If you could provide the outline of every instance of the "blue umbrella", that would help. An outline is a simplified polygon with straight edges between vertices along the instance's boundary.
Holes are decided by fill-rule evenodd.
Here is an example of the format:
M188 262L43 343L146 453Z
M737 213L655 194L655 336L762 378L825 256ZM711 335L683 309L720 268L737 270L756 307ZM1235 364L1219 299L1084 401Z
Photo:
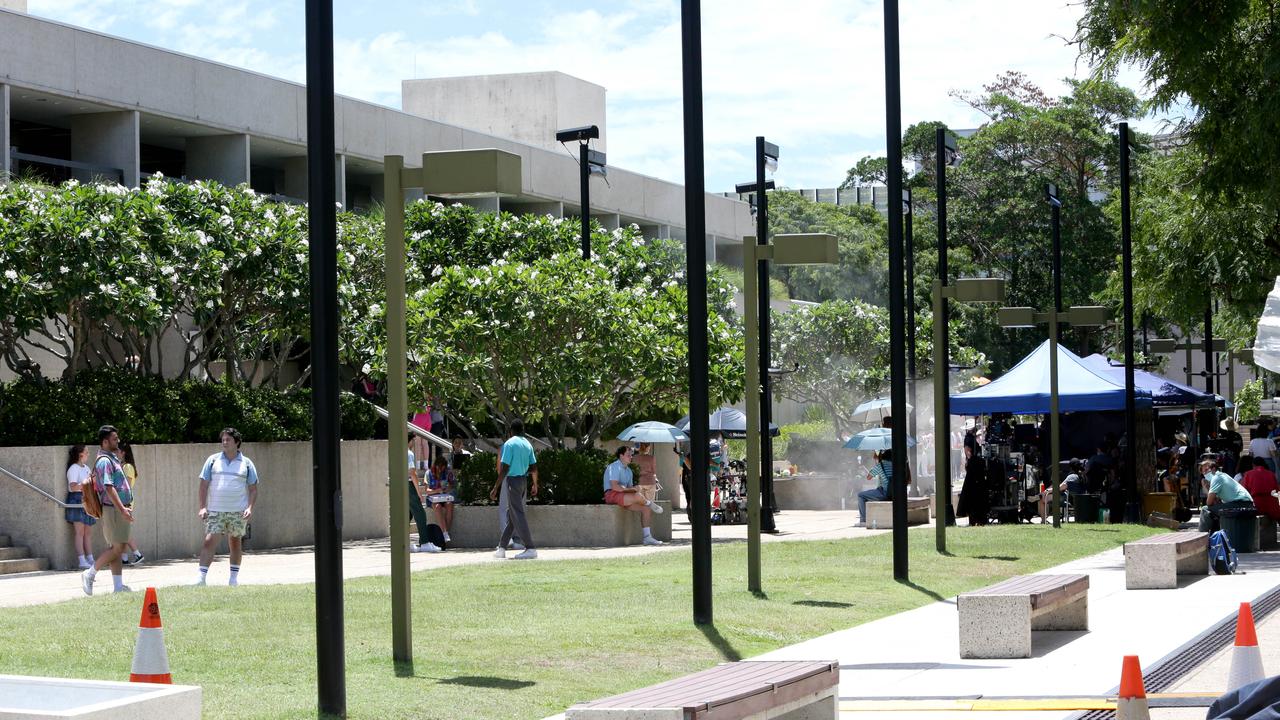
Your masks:
M660 421L644 421L630 426L620 433L616 439L624 441L646 443L674 443L687 441L688 437L680 428Z
M874 428L857 433L842 446L845 448L860 451L879 451L892 449L892 428ZM912 437L906 436L907 447L914 447L917 443Z
M856 407L851 418L854 422L866 423L879 422L885 417L892 415L891 398L887 397L881 397L863 403ZM908 403L905 408L909 412L913 407Z

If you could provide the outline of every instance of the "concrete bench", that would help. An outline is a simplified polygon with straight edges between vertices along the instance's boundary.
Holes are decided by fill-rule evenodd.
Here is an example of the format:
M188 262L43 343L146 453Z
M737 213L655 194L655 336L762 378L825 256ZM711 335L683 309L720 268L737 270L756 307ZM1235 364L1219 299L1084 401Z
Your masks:
M1208 571L1208 534L1203 532L1178 532L1152 536L1124 544L1126 589L1176 588L1178 574L1205 575Z
M781 661L741 661L721 665L677 679L591 702L576 704L566 711L565 720L732 720L736 719L835 720L838 716L837 692L839 679L839 662Z
M538 547L617 547L640 544L642 537L640 518L637 513L609 504L586 505L532 505L525 508L531 532ZM456 506L453 523L450 529L451 547L468 548L494 548L499 540L498 508L494 505L476 506ZM669 501L657 501L666 512L652 515L652 534L663 542L671 540L671 511ZM434 521L432 513L428 510L428 519Z
M868 517L864 519L867 528L893 528L892 501L868 501L867 506L867 513ZM930 507L933 501L929 498L907 498L907 526L926 524L930 522Z
M1087 602L1089 579L1088 575L1026 575L1012 578L976 591L960 594L957 598L959 621L959 649L961 658L1023 658L1032 656L1032 630L1088 630L1088 611Z

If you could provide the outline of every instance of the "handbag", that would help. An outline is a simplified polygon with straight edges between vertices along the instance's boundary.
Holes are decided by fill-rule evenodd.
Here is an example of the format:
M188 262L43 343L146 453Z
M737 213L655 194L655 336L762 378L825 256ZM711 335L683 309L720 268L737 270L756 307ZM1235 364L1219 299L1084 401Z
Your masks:
M657 492L663 488L660 482L655 481L654 483L637 485L638 489L638 494L651 502L656 501Z

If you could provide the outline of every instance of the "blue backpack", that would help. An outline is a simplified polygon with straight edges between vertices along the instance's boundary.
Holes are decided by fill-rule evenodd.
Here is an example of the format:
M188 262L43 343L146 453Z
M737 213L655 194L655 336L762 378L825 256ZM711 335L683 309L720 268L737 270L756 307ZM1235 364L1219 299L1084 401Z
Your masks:
M1233 574L1237 567L1238 561L1236 551L1232 548L1226 533L1219 529L1209 536L1208 552L1209 562L1214 573L1220 575Z

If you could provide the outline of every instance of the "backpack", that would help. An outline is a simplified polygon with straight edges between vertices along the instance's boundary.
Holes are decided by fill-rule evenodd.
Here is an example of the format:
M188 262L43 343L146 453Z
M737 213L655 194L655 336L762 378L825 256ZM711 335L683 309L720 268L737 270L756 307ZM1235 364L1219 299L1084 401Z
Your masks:
M1216 575L1233 574L1237 567L1238 559L1236 552L1231 546L1225 531L1219 530L1211 534L1209 538L1208 554L1210 566Z
M86 491L82 484L82 503L85 514L96 520L101 518L103 509L101 503L98 492L99 486L95 463L95 468L91 469L89 477L85 483L89 486Z
M439 525L433 523L427 526L426 541L441 549L442 551L446 549L446 544L443 532Z

